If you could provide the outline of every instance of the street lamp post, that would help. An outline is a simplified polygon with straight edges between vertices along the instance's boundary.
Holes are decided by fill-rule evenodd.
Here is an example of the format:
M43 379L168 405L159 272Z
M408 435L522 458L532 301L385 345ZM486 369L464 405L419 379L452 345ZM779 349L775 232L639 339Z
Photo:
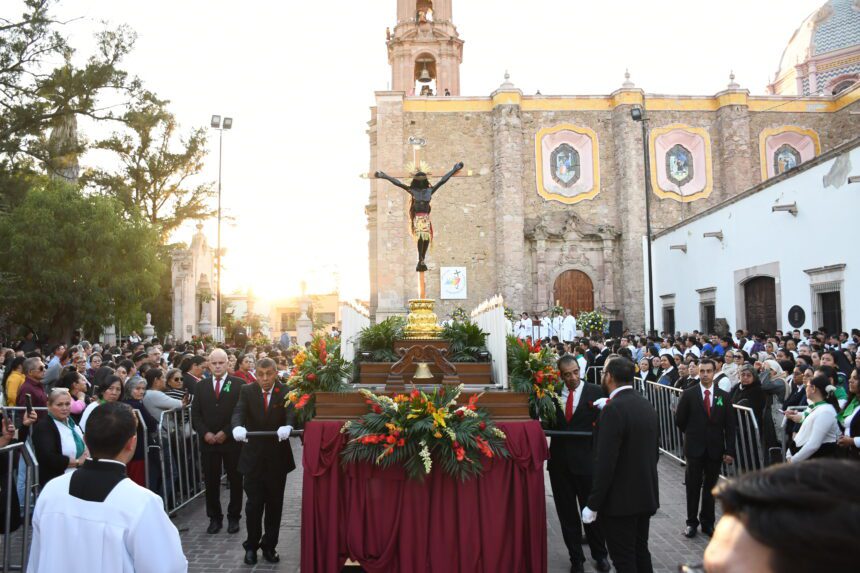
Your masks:
M233 120L229 117L224 117L222 122L221 115L212 115L210 123L211 127L219 131L219 155L218 178L217 222L217 249L216 253L217 261L216 294L216 332L219 332L221 324L221 276L222 272L221 257L221 194L222 184L221 180L222 164L223 131L231 129Z
M631 109L631 116L633 120L641 123L643 147L645 179L645 198L646 220L647 248L648 287L649 327L649 334L653 336L655 332L653 286L652 245L652 235L650 215L651 177L650 156L648 146L647 118L643 107L636 106Z

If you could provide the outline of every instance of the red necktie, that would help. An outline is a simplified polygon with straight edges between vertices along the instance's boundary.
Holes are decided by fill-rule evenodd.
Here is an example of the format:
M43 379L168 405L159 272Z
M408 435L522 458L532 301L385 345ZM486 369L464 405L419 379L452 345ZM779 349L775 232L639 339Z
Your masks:
M704 394L704 404L707 417L710 418L711 414L710 393L708 389L705 389Z
M221 388L221 384L222 382L220 377L216 382L216 386L215 390L216 400L219 399L220 395Z
M565 415L567 422L571 421L573 413L574 391L569 391L568 397L566 402Z
M264 391L263 395L264 399L264 411L267 411L269 400L269 393L265 391Z

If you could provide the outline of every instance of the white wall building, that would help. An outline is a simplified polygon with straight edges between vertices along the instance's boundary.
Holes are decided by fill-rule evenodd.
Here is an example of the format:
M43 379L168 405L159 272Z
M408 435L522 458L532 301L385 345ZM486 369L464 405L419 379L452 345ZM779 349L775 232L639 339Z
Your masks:
M860 226L860 181L849 181L860 176L860 136L836 148L655 235L652 245L654 288L655 329L670 332L713 331L714 321L723 317L732 333L740 327L752 332L826 327L829 332L860 327L860 243L857 239Z

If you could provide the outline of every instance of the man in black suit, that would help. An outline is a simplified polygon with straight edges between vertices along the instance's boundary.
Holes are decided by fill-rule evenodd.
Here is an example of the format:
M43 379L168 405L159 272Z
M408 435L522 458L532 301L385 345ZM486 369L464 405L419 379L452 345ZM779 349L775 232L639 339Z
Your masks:
M594 462L593 437L589 436L554 436L551 440L549 461L547 465L556 509L561 526L563 537L569 552L572 573L583 572L585 558L582 547L581 522L577 501L584 507L590 495ZM561 400L564 410L557 407L554 430L587 432L591 434L601 411L593 403L604 396L601 387L580 381L580 370L576 358L570 354L565 354L558 361L557 365L565 385L561 394ZM585 529L587 540L598 571L606 572L610 570L605 542L599 528L594 524L587 524Z
M257 562L257 549L261 547L263 557L266 561L274 563L280 561L276 549L282 512L284 491L287 474L296 468L288 439L295 421L295 408L287 398L287 386L277 380L276 362L269 358L263 358L255 365L257 381L242 388L239 401L232 418L233 436L240 441L248 441L247 432L252 431L276 432L277 436L265 436L253 437L243 448L239 462L239 471L243 474L245 491L247 496L246 517L247 539L242 546L246 549L245 563L251 565ZM263 533L263 515L265 511L265 533Z
M238 533L242 503L242 478L238 470L239 455L242 447L231 436L231 417L239 399L240 389L244 384L244 380L227 375L228 365L226 351L217 348L209 356L213 377L200 380L195 387L195 394L191 410L193 427L202 440L200 445L206 494L206 509L210 522L207 532L211 534L217 533L223 527L223 516L220 499L222 466L227 475L230 497L227 509L228 533Z
M600 370L604 365L611 351L606 346L601 336L593 335L590 339L590 348L586 352L586 357L588 364L587 381L592 384L599 384L601 379Z
M596 520L605 538L612 561L617 573L652 573L653 569L648 544L650 519L659 507L659 499L657 470L659 435L657 413L647 400L631 389L636 368L631 361L621 357L610 357L605 364L602 384L609 397L602 409L598 425L597 448L593 483L587 506L583 510L583 523L590 523Z
M695 537L697 527L701 524L702 532L712 536L715 522L715 503L711 491L717 482L722 462L731 464L735 455L736 420L729 394L714 385L715 361L705 358L699 364L700 383L684 391L678 403L675 419L676 425L684 434L684 446L686 462L686 476L687 520L684 535L689 538ZM701 493L701 512L698 507Z

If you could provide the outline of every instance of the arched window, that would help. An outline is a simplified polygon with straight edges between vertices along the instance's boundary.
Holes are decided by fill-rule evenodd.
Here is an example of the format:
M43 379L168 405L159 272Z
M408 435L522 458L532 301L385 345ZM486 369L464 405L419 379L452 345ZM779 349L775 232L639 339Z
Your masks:
M833 79L828 85L825 92L833 95L837 95L854 87L860 80L860 74L853 74L849 75L843 75Z
M416 21L420 23L433 21L433 4L432 0L417 0L416 17Z

